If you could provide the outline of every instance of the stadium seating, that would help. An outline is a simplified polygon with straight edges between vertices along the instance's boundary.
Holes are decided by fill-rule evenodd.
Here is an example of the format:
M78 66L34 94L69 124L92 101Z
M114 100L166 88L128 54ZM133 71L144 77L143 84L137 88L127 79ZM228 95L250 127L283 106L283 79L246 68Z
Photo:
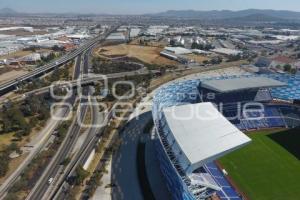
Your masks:
M166 168L166 172L174 170L174 173L170 173L170 176L166 176L170 181L170 183L180 184L182 190L177 193L184 195L191 195L198 199L200 194L203 194L204 188L206 194L209 195L216 191L204 187L202 188L192 186L184 171L178 163L176 156L171 150L168 141L160 124L164 122L162 115L162 109L171 106L193 103L197 103L201 101L199 91L201 91L201 82L205 79L188 79L166 85L158 90L154 99L153 100L153 116L161 141L163 148L167 153L167 160L161 159L162 167L164 170L164 165L167 161L172 163L172 167ZM253 101L253 91L242 93L238 93L234 95L221 95L219 99L216 99L216 102L223 102L227 103L223 107L222 113L226 117L241 130L248 130L265 128L292 127L300 125L300 121L296 120L300 118L300 109L289 106L273 105L265 105L265 110L261 112L253 111L249 113L248 112L250 119L246 117L234 118L237 114L237 106L236 102L252 99ZM230 184L222 172L215 163L209 163L202 168L198 173L207 173L211 175L213 179L223 190L216 192L221 199L241 200L239 195ZM272 97L285 100L296 99L300 99L300 76L294 77L282 75L262 75L264 76L288 83L288 87L278 88L272 89L271 92ZM269 90L261 90L255 96L255 100L260 101L266 101L271 98ZM228 79L236 77L237 76L223 76L216 79ZM206 77L207 80L215 79L217 77L212 78ZM248 75L246 77L256 76L254 75ZM257 118L260 116L265 116L262 118ZM180 181L177 181L177 175ZM188 187L189 191L185 189ZM189 197L184 199L190 199Z
M247 112L248 118L243 117L240 121L240 123L235 124L235 121L232 121L239 129L244 130L251 130L256 129L269 128L286 127L286 124L281 113L280 112L276 107L270 107L266 106L263 112L257 112L255 111L251 112Z
M231 200L241 200L240 196L239 195L233 188L228 181L224 175L215 163L210 163L206 165L205 165L204 169L211 175L214 180L222 189L222 190L217 192L218 196L222 199L226 200L230 199Z

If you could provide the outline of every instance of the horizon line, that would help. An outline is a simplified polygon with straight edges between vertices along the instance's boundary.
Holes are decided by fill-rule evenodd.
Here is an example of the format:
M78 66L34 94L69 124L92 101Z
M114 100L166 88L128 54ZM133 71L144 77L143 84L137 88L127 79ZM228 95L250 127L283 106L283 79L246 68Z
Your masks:
M137 14L139 13L106 13L84 12L74 11L62 12L58 11L40 12L20 11L17 9L12 8L8 7L2 7L4 8L0 8L0 10L5 9L9 9L13 11L17 14L70 14L89 15L149 15L163 13L171 11L198 11L202 12L219 11L227 11L236 12L250 10L262 10L279 11L298 12L300 12L299 10L278 9L275 9L261 8L262 9L256 8L238 9L234 10L236 9L229 10L231 9L212 9L208 10L192 9L168 9L163 11L155 12L148 12Z

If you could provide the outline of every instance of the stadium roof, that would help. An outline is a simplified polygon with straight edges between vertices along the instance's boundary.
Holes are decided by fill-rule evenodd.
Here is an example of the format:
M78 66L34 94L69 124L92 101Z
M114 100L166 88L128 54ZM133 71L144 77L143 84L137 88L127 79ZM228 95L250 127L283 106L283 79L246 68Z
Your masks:
M193 104L164 108L164 114L169 127L174 137L174 138L182 152L185 156L190 167L189 171L191 172L196 169L210 162L249 143L252 140L233 125L214 107L212 103L201 103L199 104Z
M224 92L222 93L228 92L244 90L250 89L267 88L279 87L286 86L286 84L282 82L272 79L264 77L241 77L243 78L238 78L222 80L211 80L202 82L202 86L201 87L218 92Z

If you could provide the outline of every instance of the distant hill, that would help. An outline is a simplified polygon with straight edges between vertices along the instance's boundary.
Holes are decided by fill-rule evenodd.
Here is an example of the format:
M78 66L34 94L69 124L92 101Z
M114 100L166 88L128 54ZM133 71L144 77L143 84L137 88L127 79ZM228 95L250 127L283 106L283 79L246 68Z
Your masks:
M10 8L4 8L0 9L0 16L16 16L20 14L14 10Z
M14 14L18 13L14 10L10 8L2 8L1 10L0 8L0 13L3 14Z
M170 17L192 18L203 19L214 19L212 20L220 19L239 18L243 18L247 20L247 17L254 18L257 16L257 18L267 19L268 17L268 21L273 19L282 20L300 20L300 12L289 11L279 10L263 10L253 9L249 9L247 10L236 11L224 10L200 11L192 10L170 10L165 12L154 14L155 16Z
M290 19L288 19L280 18L267 15L263 14L250 14L252 15L248 15L243 17L227 18L221 20L227 22L241 22L239 23L247 22L251 23L252 22L284 22L288 20Z

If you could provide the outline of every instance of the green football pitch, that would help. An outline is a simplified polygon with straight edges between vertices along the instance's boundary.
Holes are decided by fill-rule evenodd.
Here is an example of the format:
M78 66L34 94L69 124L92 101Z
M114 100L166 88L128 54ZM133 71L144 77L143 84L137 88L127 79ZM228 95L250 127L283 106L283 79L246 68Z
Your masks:
M229 175L242 192L244 192L249 199L254 200L300 200L300 129L295 129L293 130L277 132L273 131L264 131L252 132L249 136L253 140L252 143L242 149L228 155L220 160L221 165L225 168Z

